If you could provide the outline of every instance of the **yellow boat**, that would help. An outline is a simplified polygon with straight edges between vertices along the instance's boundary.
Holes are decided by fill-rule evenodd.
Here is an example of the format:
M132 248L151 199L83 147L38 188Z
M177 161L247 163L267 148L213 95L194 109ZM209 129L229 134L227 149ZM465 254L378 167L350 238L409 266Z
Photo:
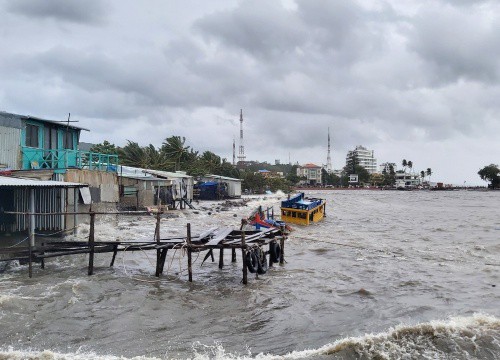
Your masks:
M305 193L300 193L281 202L281 220L290 223L301 225L309 225L310 223L317 222L323 219L325 215L326 203L325 199L309 198L305 198Z

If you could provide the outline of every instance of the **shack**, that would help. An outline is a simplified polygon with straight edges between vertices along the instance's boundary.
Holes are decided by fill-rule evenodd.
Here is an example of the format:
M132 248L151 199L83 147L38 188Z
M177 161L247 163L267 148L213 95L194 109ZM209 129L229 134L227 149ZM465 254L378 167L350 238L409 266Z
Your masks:
M194 181L193 177L188 175L184 171L171 172L156 170L144 169L145 173L155 176L161 179L166 179L172 181L171 192L173 208L177 208L178 205L183 209L185 204L191 207L191 205L193 198L193 193Z
M15 234L26 234L31 233L57 235L76 228L78 224L78 219L76 215L67 215L63 214L53 215L41 215L41 213L51 214L56 213L77 212L81 189L87 189L82 194L88 194L88 189L86 184L52 181L44 181L4 176L0 176L0 246L9 243L9 239L15 238ZM4 214L9 211L23 214ZM25 215L30 213L39 215Z
M221 186L225 188L227 193L227 197L232 198L237 198L241 197L241 184L242 180L240 179L222 176L218 175L209 174L202 177L202 182L211 182L218 183L220 188Z
M105 154L79 150L79 141L81 132L90 130L81 127L75 126L73 121L64 120L60 121L44 119L37 117L4 112L0 112L0 169L8 170L12 175L21 178L29 178L41 180L50 180L89 185L94 210L101 208L114 208L119 199L116 171L119 157L115 154Z
M118 166L118 173L120 193L120 207L127 208L133 208L137 210L151 207L159 204L160 200L163 205L171 205L173 200L172 193L173 181L169 179L160 178L146 172L146 169L127 166Z

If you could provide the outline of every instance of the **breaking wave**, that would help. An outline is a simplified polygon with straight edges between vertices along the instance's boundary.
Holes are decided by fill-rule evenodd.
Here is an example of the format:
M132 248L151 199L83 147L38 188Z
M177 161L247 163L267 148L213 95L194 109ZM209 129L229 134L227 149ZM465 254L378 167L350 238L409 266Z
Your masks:
M444 321L433 321L412 325L399 325L385 332L341 339L318 349L295 351L283 355L265 354L253 354L238 355L226 353L221 344L210 346L199 344L193 344L193 353L188 358L199 360L248 360L252 359L263 360L336 359L467 359L500 359L500 319L490 315L476 314L469 317L452 317ZM5 350L0 349L0 360L18 360L22 359L39 360L81 360L89 358L107 360L127 359L140 360L158 359L160 358L140 356L128 358L110 355L98 355L94 353L84 353L64 354L46 350L40 352L15 350L10 348ZM164 358L176 359L167 353ZM176 358L183 359L187 357L180 356Z

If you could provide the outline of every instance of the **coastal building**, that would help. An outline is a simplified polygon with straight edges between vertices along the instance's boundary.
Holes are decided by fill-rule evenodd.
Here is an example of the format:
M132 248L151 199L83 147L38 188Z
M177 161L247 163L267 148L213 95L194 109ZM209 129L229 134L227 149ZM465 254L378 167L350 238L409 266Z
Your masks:
M155 170L147 169L142 170L147 174L149 174L159 178L169 180L171 181L171 188L169 189L172 201L172 208L177 208L178 204L182 210L187 203L187 205L191 204L193 198L194 178L183 171L170 172L166 171Z
M164 205L171 205L172 201L172 191L173 181L169 179L160 178L145 172L144 169L127 166L118 166L118 170L120 202L120 208L140 210L158 205L160 202Z
M88 185L92 203L98 205L93 207L94 210L103 210L108 207L114 207L119 202L118 185L116 173L118 161L118 156L113 154L104 154L78 150L78 146L81 132L90 130L73 125L71 121L58 121L4 112L0 112L0 169L8 170L13 177L29 178L47 181L61 181Z
M78 198L82 196L85 201L88 189L85 184L74 183L46 180L47 181L14 177L7 171L1 171L0 176L0 247L10 244L11 240L18 240L18 236L25 239L27 234L33 235L30 241L34 244L34 234L47 234L56 235L68 230L73 230L78 224L77 214L63 214L69 212L78 212L79 208ZM15 212L19 214L9 214L5 212ZM41 215L47 213L51 215Z
M237 198L241 197L242 192L241 187L242 189L242 181L241 179L222 176L218 175L208 174L202 177L202 182L211 182L217 184L216 188L217 187L220 191L221 189L227 193L227 197L233 198Z
M400 170L395 173L395 184L396 188L401 189L408 189L415 188L421 185L422 185L422 180L423 180L419 174L411 173L407 173L401 170Z
M369 150L359 144L354 150L348 151L346 158L346 166L352 166L353 162L355 162L359 165L366 169L368 173L372 174L377 172L377 162L374 156L374 150Z
M379 165L379 173L383 174L385 172L389 174L391 166L392 166L394 172L398 171L397 170L397 165L394 163L386 162Z
M297 174L301 179L300 183L303 184L314 185L318 185L322 184L322 167L312 163L308 163L304 165L297 167Z

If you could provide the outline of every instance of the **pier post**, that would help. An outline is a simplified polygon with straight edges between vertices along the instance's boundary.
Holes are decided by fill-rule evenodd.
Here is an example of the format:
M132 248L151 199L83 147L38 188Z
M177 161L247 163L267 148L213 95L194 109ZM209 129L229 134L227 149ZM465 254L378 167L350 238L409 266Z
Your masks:
M225 249L221 248L220 250L219 263L219 269L222 269L224 265L224 260L223 258L224 254L223 250Z
M236 261L236 250L234 247L232 250L232 263L236 263L237 259Z
M191 225L189 222L187 225L187 245L188 265L188 276L189 282L192 282L192 258L191 239Z
M284 232L281 238L280 237L280 242L281 252L279 261L280 265L283 265L284 263L284 256L285 252L284 247L286 235L285 237Z
M88 271L88 275L93 275L94 259L94 255L95 227L95 212L91 211L90 212L90 220L89 241L89 260Z
M113 250L113 254L112 259L110 265L111 268L112 266L113 268L114 264L116 258L118 247L118 245L114 245Z
M161 202L156 215L156 216L155 239L158 247L160 244L160 230L161 210L160 212L161 206ZM158 249L156 250L157 254L156 269L155 276L158 277L160 276L160 269L161 255L161 251L162 250Z
M246 250L245 233L246 232L242 231L241 235L241 239L242 259L242 265L243 277L242 282L245 286L247 283L247 279L248 275L247 271L246 254ZM242 223L242 229L244 226L245 220L243 218Z

